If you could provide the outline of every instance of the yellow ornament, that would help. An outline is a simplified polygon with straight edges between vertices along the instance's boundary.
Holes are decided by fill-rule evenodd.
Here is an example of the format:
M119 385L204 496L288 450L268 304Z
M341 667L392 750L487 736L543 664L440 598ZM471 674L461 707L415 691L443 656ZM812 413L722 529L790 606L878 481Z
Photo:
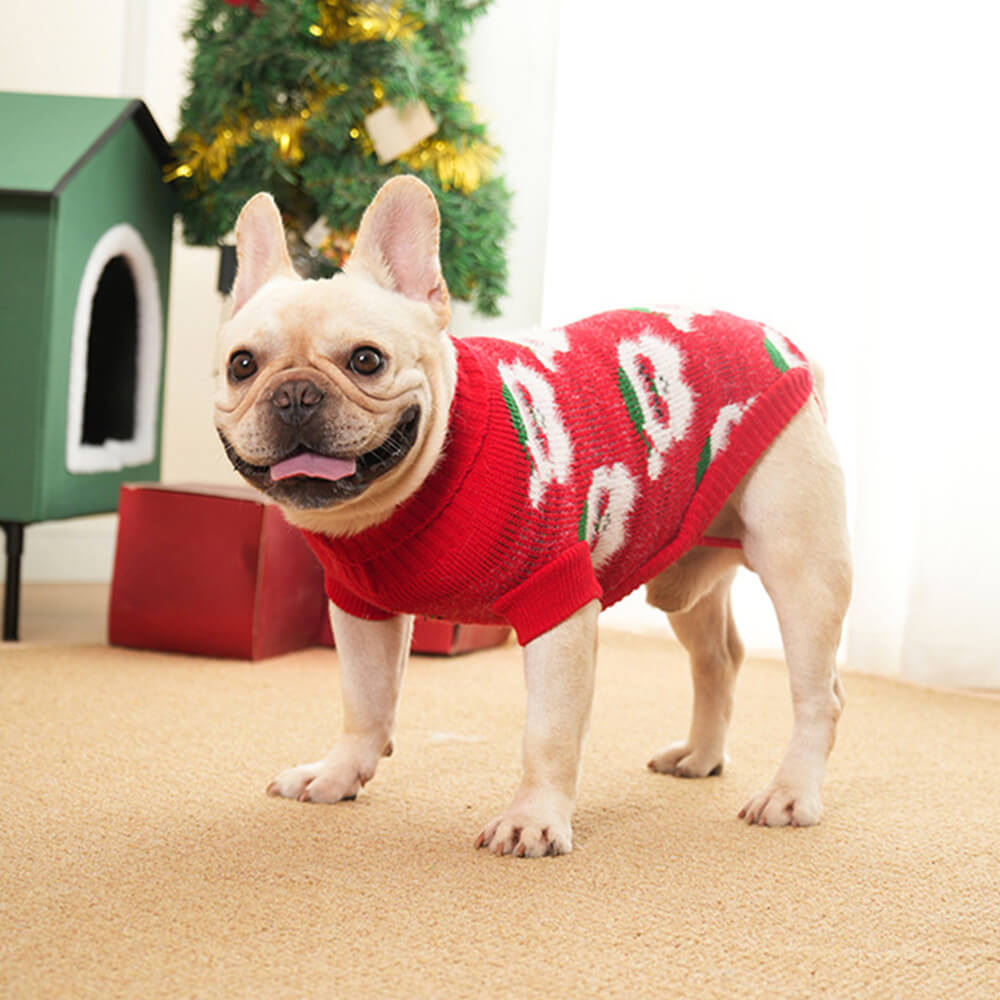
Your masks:
M342 230L331 232L319 247L319 251L338 268L342 269L353 249L357 234L356 230Z

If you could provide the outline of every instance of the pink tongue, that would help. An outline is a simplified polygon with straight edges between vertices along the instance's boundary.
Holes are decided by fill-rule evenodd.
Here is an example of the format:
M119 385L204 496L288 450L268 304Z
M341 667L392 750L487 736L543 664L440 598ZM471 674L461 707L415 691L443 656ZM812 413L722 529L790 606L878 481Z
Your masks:
M270 472L272 480L277 481L298 475L334 481L353 475L356 470L356 463L354 459L348 460L322 456L314 453L306 452L282 461L272 466Z

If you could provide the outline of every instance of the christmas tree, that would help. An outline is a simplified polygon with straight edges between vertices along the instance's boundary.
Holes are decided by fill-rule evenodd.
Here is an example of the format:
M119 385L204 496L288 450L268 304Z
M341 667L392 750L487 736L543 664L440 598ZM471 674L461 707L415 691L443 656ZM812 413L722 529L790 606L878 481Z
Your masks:
M462 91L466 67L462 46L468 28L493 0L198 0L187 35L195 43L189 93L181 108L181 130L175 144L177 160L166 176L179 190L186 241L204 245L216 245L232 228L243 202L259 190L270 190L283 210L292 258L303 275L319 278L333 273L348 255L364 208L384 181L401 171L417 174L437 195L442 217L441 252L443 272L453 297L470 301L481 314L496 315L506 281L505 239L509 229L509 193L502 178L491 173L499 153Z

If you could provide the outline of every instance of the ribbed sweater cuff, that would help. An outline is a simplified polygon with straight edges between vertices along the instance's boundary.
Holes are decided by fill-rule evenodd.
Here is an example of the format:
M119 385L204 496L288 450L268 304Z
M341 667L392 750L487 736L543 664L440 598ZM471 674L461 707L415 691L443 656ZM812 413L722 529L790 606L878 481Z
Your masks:
M580 541L495 603L491 608L513 627L522 646L547 631L591 601L601 599L602 590L595 576L587 543Z

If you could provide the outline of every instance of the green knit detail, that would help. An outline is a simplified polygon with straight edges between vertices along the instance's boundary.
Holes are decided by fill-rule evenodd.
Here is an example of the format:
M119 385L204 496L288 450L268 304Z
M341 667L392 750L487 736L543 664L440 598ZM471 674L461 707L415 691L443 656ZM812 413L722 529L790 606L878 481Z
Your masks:
M581 515L578 524L578 541L586 541L588 519L588 504L585 499Z
M518 439L530 465L535 466L528 444L528 435L518 407L511 391L506 383L502 383L502 394Z
M764 347L768 354L773 365L779 372L783 373L789 369L789 366L775 345L765 336L764 341Z
M712 456L711 437L707 437L700 454L696 470L696 488L700 483L711 461Z
M618 384L625 403L628 414L646 448L648 454L651 450L651 444L648 436L644 429L645 419L643 412L634 388L624 368L618 367Z

